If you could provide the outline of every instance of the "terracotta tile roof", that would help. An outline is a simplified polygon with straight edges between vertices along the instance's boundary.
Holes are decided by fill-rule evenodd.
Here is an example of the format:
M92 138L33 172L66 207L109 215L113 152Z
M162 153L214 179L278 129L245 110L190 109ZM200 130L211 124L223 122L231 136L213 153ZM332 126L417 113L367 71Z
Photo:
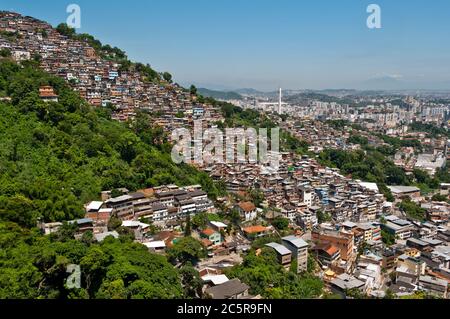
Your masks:
M57 96L54 91L52 87L50 86L41 86L39 90L40 97L57 97Z
M259 225L260 226L254 226L248 227L242 230L244 231L244 232L248 234L252 234L264 232L268 229L267 228L263 226Z
M239 202L239 206L243 211L247 212L254 211L256 208L254 204L250 202L241 202L240 204Z
M207 236L209 236L213 235L216 231L212 230L214 229L208 228L204 230L203 229L202 234L203 234Z
M332 245L328 245L330 246L325 249L325 251L326 251L328 255L332 256L338 252L339 250L336 246Z

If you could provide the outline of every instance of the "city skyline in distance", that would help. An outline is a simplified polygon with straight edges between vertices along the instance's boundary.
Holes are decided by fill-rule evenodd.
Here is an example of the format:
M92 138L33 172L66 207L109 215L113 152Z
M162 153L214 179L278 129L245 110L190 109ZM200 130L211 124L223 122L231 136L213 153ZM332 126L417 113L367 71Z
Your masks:
M230 90L238 88L253 88L263 91L269 91L281 87L288 89L327 89L338 88L368 90L445 90L450 88L450 46L445 39L450 33L450 26L445 19L450 9L450 3L443 1L428 3L424 1L375 1L382 8L382 29L370 30L366 25L368 1L348 1L342 4L323 0L316 3L289 1L276 2L268 0L230 5L230 1L208 1L198 0L188 4L177 0L168 5L162 1L140 2L129 2L125 9L122 4L103 1L90 2L82 0L77 2L82 11L82 27L78 32L91 34L105 43L125 49L132 60L151 64L155 69L172 73L175 81L185 86L192 83L202 87ZM35 3L28 1L7 0L2 2L1 10L10 10L47 21L56 26L67 19L66 6L73 2L63 1L55 5L53 1L42 1Z

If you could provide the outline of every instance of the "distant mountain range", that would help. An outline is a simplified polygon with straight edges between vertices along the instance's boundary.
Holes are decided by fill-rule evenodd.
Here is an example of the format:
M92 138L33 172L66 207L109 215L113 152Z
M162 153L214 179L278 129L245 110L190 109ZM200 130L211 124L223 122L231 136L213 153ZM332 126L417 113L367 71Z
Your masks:
M241 100L243 99L242 95L239 94L235 92L231 92L212 90L204 88L198 88L198 93L202 95L202 96L209 97L220 100Z
M283 100L287 102L292 102L302 100L310 100L316 98L325 101L343 102L339 99L344 99L348 97L363 97L393 95L405 96L418 94L426 96L431 95L444 96L446 97L450 95L450 84L448 90L440 89L416 89L410 84L399 79L388 77L382 78L375 78L361 84L360 88L356 89L328 89L320 90L298 89L299 90L288 89L282 90ZM233 99L238 100L246 96L273 99L278 97L279 91L274 91L266 92L251 88L220 90L221 89L214 90L203 88L198 90L202 95L224 100L229 100Z

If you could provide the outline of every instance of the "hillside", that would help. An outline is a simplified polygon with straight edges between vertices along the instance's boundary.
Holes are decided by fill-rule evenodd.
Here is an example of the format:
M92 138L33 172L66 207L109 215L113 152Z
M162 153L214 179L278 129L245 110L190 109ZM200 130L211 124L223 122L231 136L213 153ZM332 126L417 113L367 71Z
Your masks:
M89 104L99 107L113 106L113 118L122 121L126 121L135 117L138 109L150 111L154 114L157 123L169 130L183 125L177 119L178 114L192 114L192 109L202 109L208 117L204 116L204 121L218 121L222 119L220 113L210 105L199 102L193 93L172 82L172 74L165 72L157 72L148 64L130 61L125 52L118 48L102 44L99 40L88 34L79 34L65 24L60 24L54 29L50 24L30 17L26 17L10 12L0 11L0 46L5 51L1 54L9 55L17 62L27 60L36 61L42 69L67 81Z
M163 257L149 253L146 247L133 243L133 239L125 233L118 239L109 238L102 243L96 243L89 233L84 235L81 241L74 240L75 228L66 224L58 233L43 237L35 227L37 221L67 221L84 216L83 203L98 198L100 190L124 187L134 190L138 188L170 183L183 184L201 184L212 198L220 191L206 174L186 165L174 165L168 152L170 148L161 129L150 125L148 115L143 114L127 125L111 119L110 110L92 108L61 79L39 70L34 62L24 62L22 66L4 58L0 62L0 92L4 97L0 103L0 233L0 299L11 298L149 298L178 298L185 296L181 286L183 267L180 273ZM80 265L84 275L82 289L68 289L64 284L66 277L66 267L70 264ZM50 84L58 95L58 102L43 102L39 96L39 87Z
M162 130L151 126L147 115L143 114L137 120L130 123L131 129L124 124L110 119L110 113L104 109L93 109L75 93L59 78L51 76L37 69L33 63L25 63L25 68L21 68L16 64L4 59L0 64L0 91L11 97L11 102L1 102L0 113L0 137L2 141L0 152L1 181L0 186L0 206L1 216L28 226L34 225L37 218L41 217L46 221L61 221L83 216L83 204L98 197L100 191L124 186L131 190L171 183L182 185L191 184L202 184L211 196L216 196L219 192L207 175L187 165L175 165L171 160L168 146ZM40 100L38 93L41 84L49 84L54 87L59 97L59 103L46 103Z
M211 90L204 88L198 88L198 93L205 97L208 97L221 100L242 100L243 97L239 94L234 92L227 92Z

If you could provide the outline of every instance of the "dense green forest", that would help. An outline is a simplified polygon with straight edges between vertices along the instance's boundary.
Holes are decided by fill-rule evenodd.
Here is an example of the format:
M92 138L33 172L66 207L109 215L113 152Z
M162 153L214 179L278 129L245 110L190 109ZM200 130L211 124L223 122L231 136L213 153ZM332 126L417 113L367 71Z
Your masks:
M59 233L49 236L43 236L36 230L28 230L10 222L0 222L0 299L85 299L89 298L112 299L133 299L180 298L184 296L181 282L184 277L164 257L149 253L147 248L143 245L134 243L128 238L114 239L110 237L100 244L94 243L87 239L79 241L73 239L73 229L66 225ZM69 276L66 268L71 264L79 265L83 274L80 288L73 289L67 286L66 280Z

